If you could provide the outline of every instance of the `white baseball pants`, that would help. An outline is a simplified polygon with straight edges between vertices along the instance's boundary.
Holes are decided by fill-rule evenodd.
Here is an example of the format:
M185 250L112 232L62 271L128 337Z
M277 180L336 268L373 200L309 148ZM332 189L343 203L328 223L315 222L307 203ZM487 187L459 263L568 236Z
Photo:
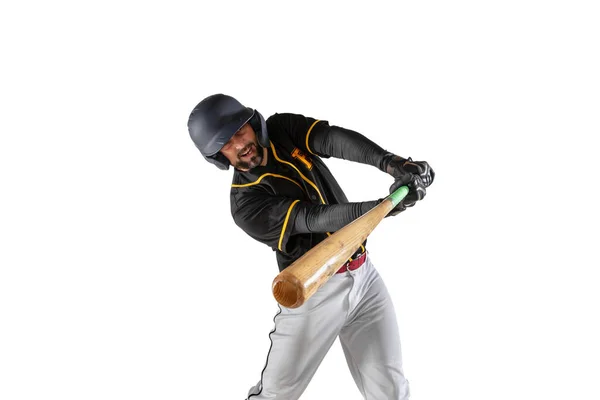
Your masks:
M274 319L276 328L270 333L271 345L260 381L249 391L247 400L296 400L301 396L335 339L339 336L350 371L365 400L405 400L409 398L409 385L403 374L400 340L394 307L384 283L367 255L365 263L357 270L336 274L300 307L293 309L282 307Z

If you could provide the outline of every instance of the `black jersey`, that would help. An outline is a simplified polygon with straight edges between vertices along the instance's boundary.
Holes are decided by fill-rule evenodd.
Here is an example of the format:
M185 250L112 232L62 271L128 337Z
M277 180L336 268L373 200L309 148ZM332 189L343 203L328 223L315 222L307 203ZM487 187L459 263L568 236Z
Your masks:
M333 232L326 229L339 229L375 206L376 202L349 203L345 194L321 158L334 156L372 164L379 167L385 151L357 133L350 131L351 135L343 139L359 139L354 144L335 139L335 135L328 136L332 128L327 121L321 121L295 114L276 114L267 119L267 126L270 143L266 165L253 168L247 172L235 170L230 194L232 215L236 224L253 238L269 246L275 251L280 272ZM331 218L319 209L318 205L333 205L344 204L344 218ZM298 220L299 216L305 217L307 208L311 210L311 218L329 219L325 223L309 225L311 221ZM360 153L369 155L369 160L350 154L366 148L370 151ZM366 240L352 255L352 259L365 251ZM331 211L334 207L320 207Z

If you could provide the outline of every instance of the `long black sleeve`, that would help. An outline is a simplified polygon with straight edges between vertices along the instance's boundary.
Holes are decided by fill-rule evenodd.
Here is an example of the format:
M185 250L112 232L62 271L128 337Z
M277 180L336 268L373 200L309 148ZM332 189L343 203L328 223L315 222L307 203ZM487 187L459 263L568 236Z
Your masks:
M310 203L302 202L297 205L296 215L291 234L333 232L338 230L353 221L373 208L378 204L378 201L367 201L365 202L359 202L329 205L315 205Z
M316 154L326 157L333 157L361 163L371 165L385 172L387 165L393 154L387 151L366 137L359 133L351 130L336 126L330 126L325 123L315 130L314 134L310 136L310 149Z

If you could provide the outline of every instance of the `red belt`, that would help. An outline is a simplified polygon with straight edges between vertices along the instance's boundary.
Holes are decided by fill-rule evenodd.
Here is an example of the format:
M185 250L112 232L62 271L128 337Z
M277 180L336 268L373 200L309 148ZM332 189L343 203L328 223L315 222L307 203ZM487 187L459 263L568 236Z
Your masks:
M364 252L354 260L346 262L336 273L343 273L349 270L352 271L357 269L361 266L362 266L366 259L366 252Z

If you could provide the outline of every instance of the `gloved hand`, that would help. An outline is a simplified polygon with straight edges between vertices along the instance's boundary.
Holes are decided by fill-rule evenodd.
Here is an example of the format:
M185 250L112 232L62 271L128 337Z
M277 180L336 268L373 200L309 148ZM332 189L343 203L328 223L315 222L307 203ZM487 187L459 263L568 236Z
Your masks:
M394 216L406 210L407 207L411 207L415 205L417 201L422 200L426 194L425 186L420 176L410 173L406 173L396 179L394 183L390 187L390 194L392 193L402 186L406 185L409 189L407 196L402 200L401 200L397 206L388 213L388 216Z
M410 157L403 163L403 168L409 172L420 176L422 180L425 187L429 187L434 181L435 173L428 163L424 161L413 161Z
M435 173L428 163L424 161L413 161L409 156L408 160L390 153L388 157L390 158L387 164L386 171L388 173L396 178L398 178L406 172L420 176L425 187L429 187L434 181Z

